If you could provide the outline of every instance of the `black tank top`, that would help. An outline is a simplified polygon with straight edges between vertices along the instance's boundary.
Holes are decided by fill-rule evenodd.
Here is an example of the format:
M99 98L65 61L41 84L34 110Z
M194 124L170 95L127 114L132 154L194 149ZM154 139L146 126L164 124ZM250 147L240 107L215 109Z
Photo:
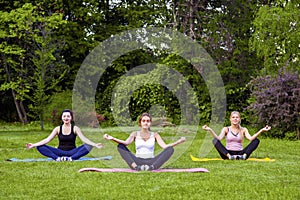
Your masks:
M70 150L76 148L75 139L76 141L76 134L75 134L73 129L74 127L72 124L71 129L71 133L68 135L64 135L62 132L62 124L60 127L60 131L58 135L59 142L58 149L65 150Z

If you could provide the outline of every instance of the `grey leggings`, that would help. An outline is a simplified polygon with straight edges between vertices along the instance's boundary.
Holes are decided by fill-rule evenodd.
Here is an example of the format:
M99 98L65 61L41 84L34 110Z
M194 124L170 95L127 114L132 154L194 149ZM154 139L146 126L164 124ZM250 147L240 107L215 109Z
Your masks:
M163 164L169 160L172 155L174 151L174 148L170 146L166 148L159 154L153 158L141 158L137 157L123 144L119 144L118 146L118 150L121 156L126 162L130 168L134 168L132 166L133 163L136 163L138 165L153 165L154 169L159 169Z

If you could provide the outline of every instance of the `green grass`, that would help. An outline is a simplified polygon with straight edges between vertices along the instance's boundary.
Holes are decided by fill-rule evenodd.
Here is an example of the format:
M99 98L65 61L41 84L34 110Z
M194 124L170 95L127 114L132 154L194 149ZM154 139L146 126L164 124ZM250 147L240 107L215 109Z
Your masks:
M113 160L107 161L63 162L37 162L29 163L7 162L6 159L14 157L19 158L37 158L42 157L35 149L25 150L25 143L30 142L35 142L46 137L52 130L38 131L31 128L7 127L2 126L0 130L0 199L105 199L154 199L158 200L167 199L264 199L300 199L300 141L292 141L261 138L261 144L253 154L254 157L268 157L276 159L276 162L226 161L192 162L189 155L199 156L199 152L205 133L201 131L194 137L189 131L185 133L191 145L187 148L185 143L175 147L175 159L165 167L176 168L185 168L200 167L207 168L211 173L153 173L149 172L129 173L97 173L93 172L77 173L79 169L85 167L127 167L116 152L115 145L111 142L103 141L102 134L97 130L85 129L84 133L95 142L103 142L105 146L102 150L94 149L89 156L96 156L113 155ZM118 132L114 129L107 129L103 132L109 132L113 131L115 136L126 138L126 134ZM166 129L162 134L166 139L173 138L170 129ZM216 150L212 149L206 157L218 157ZM51 144L57 145L57 138ZM181 136L175 136L176 140Z

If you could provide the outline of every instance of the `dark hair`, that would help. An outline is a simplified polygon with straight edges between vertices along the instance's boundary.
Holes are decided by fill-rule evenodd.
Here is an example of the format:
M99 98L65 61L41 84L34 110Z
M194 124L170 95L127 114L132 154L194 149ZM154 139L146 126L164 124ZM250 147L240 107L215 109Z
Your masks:
M68 112L70 113L72 119L71 120L71 124L74 125L75 124L74 120L74 116L72 110L68 109L66 109L62 111L60 118L62 118L63 113Z
M142 113L138 120L138 125L141 126L141 122L142 118L146 116L149 117L151 122L152 122L152 118L150 114L145 112L146 113Z

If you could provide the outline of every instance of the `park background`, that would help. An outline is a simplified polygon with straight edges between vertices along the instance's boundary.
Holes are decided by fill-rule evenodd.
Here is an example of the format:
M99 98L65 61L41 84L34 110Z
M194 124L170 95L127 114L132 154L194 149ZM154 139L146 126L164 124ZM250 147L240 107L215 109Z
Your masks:
M203 47L213 59L222 77L225 86L227 118L231 111L236 110L242 113L242 125L250 128L252 134L266 124L272 125L272 130L261 137L264 143L257 156L263 157L270 156L279 160L276 164L246 163L241 164L224 162L216 163L207 163L203 165L211 170L211 175L204 175L207 182L195 183L200 178L196 175L171 175L172 181L167 174L157 180L163 186L166 179L180 188L174 194L167 192L161 199L180 197L193 199L202 197L194 187L203 187L200 192L210 191L211 198L224 197L221 193L208 189L205 184L213 188L216 182L221 191L227 195L227 199L242 198L241 192L251 199L251 194L257 199L299 199L299 167L300 85L299 70L300 39L299 22L299 2L278 0L270 1L225 1L167 0L163 1L141 0L124 1L94 0L77 1L61 0L23 1L1 1L0 3L0 55L0 96L1 156L2 160L15 156L28 157L39 157L36 152L23 151L26 142L32 142L47 136L53 127L61 123L59 117L63 109L72 107L73 85L80 67L87 55L102 42L114 35L136 28L158 27L171 29L182 33ZM117 126L110 108L111 100L116 83L127 72L137 66L149 63L156 63L171 66L186 78L195 91L199 108L199 126L210 121L212 104L205 81L188 61L177 55L155 50L149 48L134 51L120 57L109 66L99 81L95 98L95 112L82 116L76 116L76 122L88 120L90 115L97 117L98 121L89 121L89 127L82 127L88 132L102 129L109 132L111 127ZM35 179L27 183L32 187L36 187L42 191L34 195L34 199L47 198L42 182L35 184L36 179L40 180L46 177L50 184L68 176L77 179L76 183L67 183L73 189L82 183L83 176L89 179L85 184L90 187L98 179L94 176L74 174L74 170L85 165L81 163L61 165L40 163L19 164L2 162L1 167L2 185L6 185L2 192L4 197L25 199L30 197L32 190L24 185L28 179ZM162 134L169 135L173 127L180 124L181 108L175 96L165 87L158 85L145 85L134 92L128 105L133 123L140 113L148 111L159 121L171 126L161 130ZM204 139L200 130L194 140L198 147L193 146L173 165L177 167L190 167L189 153L197 154ZM138 183L135 175L110 175L116 178L129 181L138 186L141 181L145 185L150 184L142 178L158 177L146 173L138 176ZM117 185L127 183L110 180L109 175L101 175L104 185L107 180L111 188L105 197L118 198ZM164 187L154 186L148 191L139 189L136 195L146 194L145 199L152 197L155 191L163 191ZM85 196L79 195L78 199L96 199L96 189ZM64 199L76 199L68 190ZM182 179L190 179L185 189L181 183ZM259 184L250 192L244 192L254 185L257 180ZM231 177L231 167L236 169L235 174L238 178ZM232 183L237 185L238 193L233 186L222 185ZM133 194L120 190L131 198ZM123 110L115 110L121 117ZM50 192L48 198L55 197L54 193ZM53 175L46 174L45 169L49 170ZM246 189L239 182L244 180ZM112 129L114 134L123 134ZM211 156L218 156L213 150ZM256 192L263 188L264 193ZM68 173L64 174L63 169L67 169ZM227 120L223 125L229 125ZM64 192L58 192L60 197ZM165 185L168 190L172 187ZM245 173L249 179L244 178ZM191 166L200 165L195 163Z

